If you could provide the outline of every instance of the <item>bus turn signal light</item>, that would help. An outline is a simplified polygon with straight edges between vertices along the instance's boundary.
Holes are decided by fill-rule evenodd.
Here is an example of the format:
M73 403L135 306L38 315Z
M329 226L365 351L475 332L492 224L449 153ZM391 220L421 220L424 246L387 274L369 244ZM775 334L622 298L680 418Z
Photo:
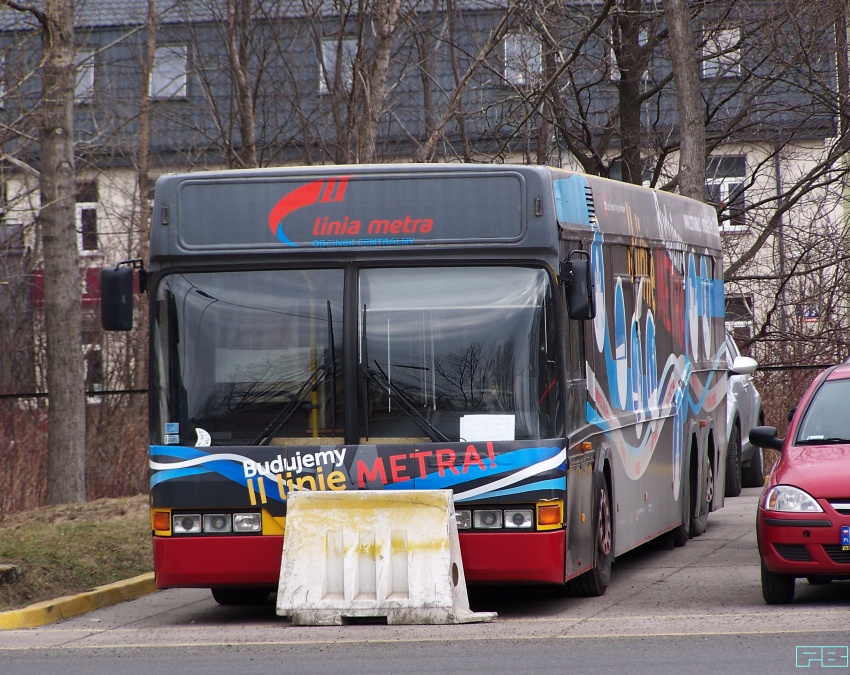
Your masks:
M170 525L171 521L170 512L164 511L153 511L152 523L153 529L161 532L166 531L170 531Z
M562 522L562 503L559 501L551 504L538 504L537 509L537 522L541 529L551 529L560 526Z

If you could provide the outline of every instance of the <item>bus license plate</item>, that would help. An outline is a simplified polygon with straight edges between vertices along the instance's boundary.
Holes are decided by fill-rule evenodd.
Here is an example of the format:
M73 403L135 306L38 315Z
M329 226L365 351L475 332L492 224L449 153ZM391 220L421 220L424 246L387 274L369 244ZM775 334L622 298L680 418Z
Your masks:
M845 551L850 551L850 526L842 526L840 534L842 550Z

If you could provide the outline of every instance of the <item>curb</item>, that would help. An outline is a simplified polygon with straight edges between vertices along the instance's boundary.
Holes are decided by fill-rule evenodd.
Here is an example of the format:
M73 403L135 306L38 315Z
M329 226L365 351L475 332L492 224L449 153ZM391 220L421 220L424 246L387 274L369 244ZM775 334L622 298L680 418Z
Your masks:
M138 597L156 591L156 586L153 573L148 573L130 579L98 587L92 591L63 597L53 600L36 603L20 609L0 613L0 630L6 630L37 627L80 615L94 610Z

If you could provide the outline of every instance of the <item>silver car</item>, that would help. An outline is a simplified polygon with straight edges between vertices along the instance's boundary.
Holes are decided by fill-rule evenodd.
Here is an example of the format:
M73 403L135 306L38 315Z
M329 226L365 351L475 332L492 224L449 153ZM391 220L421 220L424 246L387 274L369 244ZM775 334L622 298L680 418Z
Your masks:
M729 369L727 403L727 445L725 495L729 497L739 496L743 487L761 487L764 483L764 470L763 449L750 444L749 437L750 428L764 424L761 396L754 386L752 375L758 368L758 364L754 359L742 356L732 336L727 332L726 339L728 368Z

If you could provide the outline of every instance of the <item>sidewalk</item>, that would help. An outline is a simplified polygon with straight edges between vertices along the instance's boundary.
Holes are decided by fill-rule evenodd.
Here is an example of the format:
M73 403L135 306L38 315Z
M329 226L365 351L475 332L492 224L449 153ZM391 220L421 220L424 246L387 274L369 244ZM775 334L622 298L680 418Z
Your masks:
M154 592L156 589L153 572L126 580L98 587L92 591L63 597L53 600L36 603L20 609L0 612L0 630L6 630L37 627L80 615L94 610Z

